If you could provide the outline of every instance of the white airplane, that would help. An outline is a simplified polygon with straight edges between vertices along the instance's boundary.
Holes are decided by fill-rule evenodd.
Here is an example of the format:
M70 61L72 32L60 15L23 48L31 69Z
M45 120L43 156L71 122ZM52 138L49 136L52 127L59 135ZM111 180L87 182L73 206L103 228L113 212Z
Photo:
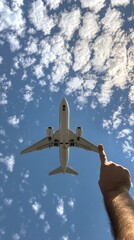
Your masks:
M76 175L78 175L78 173L74 170L68 166L69 158L69 148L72 147L77 147L92 151L98 153L98 147L94 145L83 138L81 137L82 133L82 128L77 126L76 133L69 129L69 117L70 113L69 106L67 100L63 98L60 104L60 109L59 113L60 123L59 129L55 132L54 132L52 127L48 127L47 132L47 137L38 142L22 151L21 154L28 153L37 150L41 150L45 148L58 147L59 147L60 155L60 167L54 170L49 173L49 176L52 175L60 173L68 173Z

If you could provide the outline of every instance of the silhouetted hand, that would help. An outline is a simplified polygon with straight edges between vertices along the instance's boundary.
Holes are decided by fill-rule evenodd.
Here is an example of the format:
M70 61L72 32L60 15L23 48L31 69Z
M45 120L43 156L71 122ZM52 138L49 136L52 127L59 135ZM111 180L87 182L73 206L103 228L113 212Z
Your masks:
M130 181L130 174L128 170L120 165L117 164L108 160L103 147L104 146L100 145L98 147L100 159L101 160L100 175L99 186L103 195L106 196L110 193L113 192L118 192L129 190L131 184Z

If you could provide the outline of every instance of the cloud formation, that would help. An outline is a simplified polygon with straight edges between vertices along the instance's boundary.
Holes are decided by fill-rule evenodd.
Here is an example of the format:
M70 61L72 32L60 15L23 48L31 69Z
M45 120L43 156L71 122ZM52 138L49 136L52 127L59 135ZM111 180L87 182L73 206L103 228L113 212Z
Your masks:
M4 163L6 165L7 169L7 171L12 172L13 172L13 170L15 162L15 156L12 154L4 157L1 153L0 155L0 162Z
M12 185L11 192L14 183L10 182L10 173L16 170L15 165L15 159L18 153L19 148L26 140L20 127L25 115L26 114L39 106L40 100L49 95L51 99L58 94L73 96L77 106L80 110L86 106L91 108L90 111L99 118L103 128L120 144L125 155L133 162L134 160L133 154L134 152L133 142L134 112L133 108L134 100L134 83L133 79L134 47L134 34L132 22L133 18L131 11L132 1L128 0L113 0L109 1L101 0L91 0L69 1L53 0L34 0L28 3L22 0L15 0L9 3L4 0L0 1L0 46L2 50L0 54L0 65L1 71L0 82L1 86L0 95L0 106L2 110L3 120L0 126L0 136L5 140L1 140L3 147L0 154L0 161L6 168L7 173L1 170L3 177L4 184L8 183ZM54 227L53 220L51 224L47 218L47 210L44 206L45 199L49 199L51 190L48 183L44 181L38 188L38 196L33 195L30 190L28 194L32 195L28 203L32 214L38 222L35 226L43 232L43 236L50 233ZM69 226L70 233L66 232L62 232L59 239L66 240L70 239L72 234L77 233L77 227L74 222L69 222L68 211L74 214L76 201L74 197L55 195L52 192L55 219L63 226ZM23 195L28 189L30 181L32 181L31 172L26 169L22 169L20 175L20 182L18 186L20 197L17 203L18 211L20 218L25 212L25 206L21 205L23 199ZM26 238L27 228L30 224L30 219L27 219L26 226L22 225L12 232L10 238L16 240ZM3 197L3 206L0 207L0 211L13 208L15 200L12 197L4 195L4 190L0 187L0 192ZM8 229L0 227L0 237L2 240ZM34 122L34 126L40 126L39 117ZM14 142L12 137L7 129L14 132ZM5 148L5 142L12 145ZM23 166L24 162L19 162L19 166ZM12 152L7 152L10 148L12 146ZM16 175L15 171L13 180Z
M67 220L67 218L64 212L65 212L64 207L64 200L63 199L58 197L57 200L58 200L58 204L56 208L56 212L58 216L59 215L62 219L62 220L64 224Z

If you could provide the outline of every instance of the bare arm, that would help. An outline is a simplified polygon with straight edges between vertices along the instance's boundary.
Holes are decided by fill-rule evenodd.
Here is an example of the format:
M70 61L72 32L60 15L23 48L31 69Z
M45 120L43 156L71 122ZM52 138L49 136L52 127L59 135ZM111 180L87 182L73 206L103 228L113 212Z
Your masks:
M102 145L98 146L101 163L100 177L99 184L102 193L104 198L104 201L106 208L108 214L112 225L114 235L116 240L133 240L134 238L134 202L128 192L130 187L130 176L129 171L125 168L112 162L108 161Z

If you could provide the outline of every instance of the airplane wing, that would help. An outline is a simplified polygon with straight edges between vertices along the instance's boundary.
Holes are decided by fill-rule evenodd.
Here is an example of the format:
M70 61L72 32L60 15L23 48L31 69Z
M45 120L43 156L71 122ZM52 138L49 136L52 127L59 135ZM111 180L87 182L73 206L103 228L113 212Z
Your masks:
M49 148L51 147L58 146L60 145L59 136L59 130L55 132L52 136L50 140L49 139L48 137L45 138L36 143L31 146L27 148L22 151L21 150L21 154L27 153L38 150L41 150L45 148Z
M85 139L81 137L80 137L78 141L77 136L73 131L69 130L69 146L71 147L73 146L81 148L88 150L93 151L98 153L98 147L89 142Z

